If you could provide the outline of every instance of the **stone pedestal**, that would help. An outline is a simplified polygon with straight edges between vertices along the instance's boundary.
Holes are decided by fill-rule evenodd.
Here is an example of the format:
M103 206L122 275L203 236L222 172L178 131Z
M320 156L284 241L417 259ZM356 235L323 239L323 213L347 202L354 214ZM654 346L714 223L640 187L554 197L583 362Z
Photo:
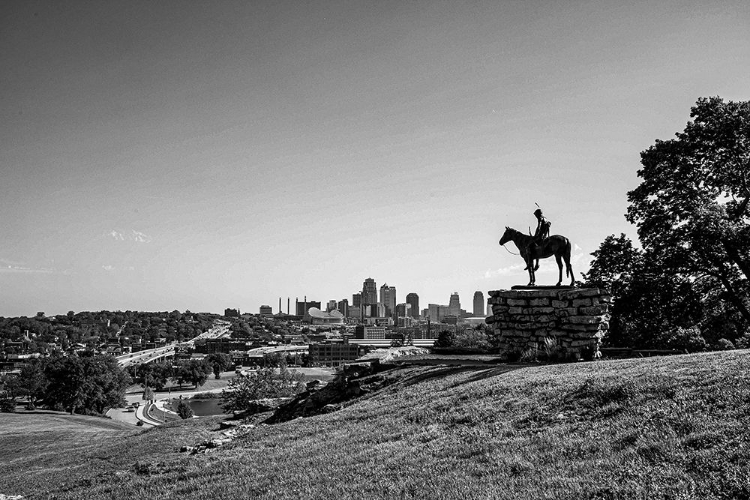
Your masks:
M525 352L531 349L549 349L552 345L564 359L591 359L598 356L600 343L609 326L611 296L606 290L595 288L572 289L568 288L521 289L490 291L488 302L492 310L492 315L486 318L486 322L492 327L501 351L508 354Z

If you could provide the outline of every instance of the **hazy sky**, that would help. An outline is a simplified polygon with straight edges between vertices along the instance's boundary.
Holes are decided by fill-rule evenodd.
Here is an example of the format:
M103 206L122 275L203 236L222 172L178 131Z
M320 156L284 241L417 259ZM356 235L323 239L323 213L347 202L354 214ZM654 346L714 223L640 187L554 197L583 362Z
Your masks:
M607 235L636 232L625 220L626 193L638 184L639 152L683 129L697 98L718 95L730 100L750 100L750 4L746 1L384 1L211 1L32 2L4 0L0 6L0 317L102 309L222 311L227 306L253 312L266 303L277 313L279 296L312 300L350 299L367 276L396 287L400 303L409 291L419 293L421 305L447 302L455 290L470 311L472 294L527 282L521 259L497 245L504 226L533 230L535 201L552 222L552 233L567 235L574 244L574 271L586 271L593 252ZM548 259L537 277L540 284L554 284L558 268Z

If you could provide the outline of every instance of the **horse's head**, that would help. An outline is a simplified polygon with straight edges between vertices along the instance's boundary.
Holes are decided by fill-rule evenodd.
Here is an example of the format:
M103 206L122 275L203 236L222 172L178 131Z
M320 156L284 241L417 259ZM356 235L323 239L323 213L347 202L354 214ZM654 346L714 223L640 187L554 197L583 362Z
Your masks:
M508 242L512 240L512 229L506 226L505 231L499 241L499 243L501 246Z

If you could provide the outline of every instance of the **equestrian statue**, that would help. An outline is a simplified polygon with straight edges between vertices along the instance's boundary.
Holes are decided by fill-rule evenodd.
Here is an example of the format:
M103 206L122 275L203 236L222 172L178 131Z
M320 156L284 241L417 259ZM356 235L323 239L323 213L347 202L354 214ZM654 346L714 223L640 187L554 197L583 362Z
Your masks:
M566 276L570 276L572 287L575 282L573 271L570 263L571 249L571 244L567 237L559 235L548 236L551 223L544 216L541 209L536 209L534 214L537 219L537 227L534 235L527 235L507 226L505 231L499 242L501 246L510 241L514 242L526 264L525 270L528 270L530 280L528 286L535 286L535 272L539 267L539 259L547 258L554 255L559 269L559 280L556 286L560 286L562 282L562 261L564 260L566 267Z

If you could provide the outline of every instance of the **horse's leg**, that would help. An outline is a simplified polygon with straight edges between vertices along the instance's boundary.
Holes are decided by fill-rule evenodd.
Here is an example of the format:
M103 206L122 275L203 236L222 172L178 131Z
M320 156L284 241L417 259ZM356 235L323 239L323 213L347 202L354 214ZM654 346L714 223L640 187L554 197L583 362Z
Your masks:
M571 281L570 286L574 286L575 284L574 274L572 268L570 261L571 253L571 245L569 240L565 248L565 252L563 256L565 261L566 267L566 274L570 274Z
M527 259L527 265L526 269L528 270L529 276L529 282L527 286L533 286L535 283L535 276L533 266L533 258L529 257Z
M566 270L569 274L571 279L571 286L574 286L575 284L574 274L570 263L570 259L568 257L566 260Z
M537 257L536 262L534 267L534 271L537 271L539 268L539 260Z
M556 285L556 286L560 286L562 281L562 273L563 267L562 262L562 258L560 254L556 253L555 256L556 261L559 269L559 279Z

